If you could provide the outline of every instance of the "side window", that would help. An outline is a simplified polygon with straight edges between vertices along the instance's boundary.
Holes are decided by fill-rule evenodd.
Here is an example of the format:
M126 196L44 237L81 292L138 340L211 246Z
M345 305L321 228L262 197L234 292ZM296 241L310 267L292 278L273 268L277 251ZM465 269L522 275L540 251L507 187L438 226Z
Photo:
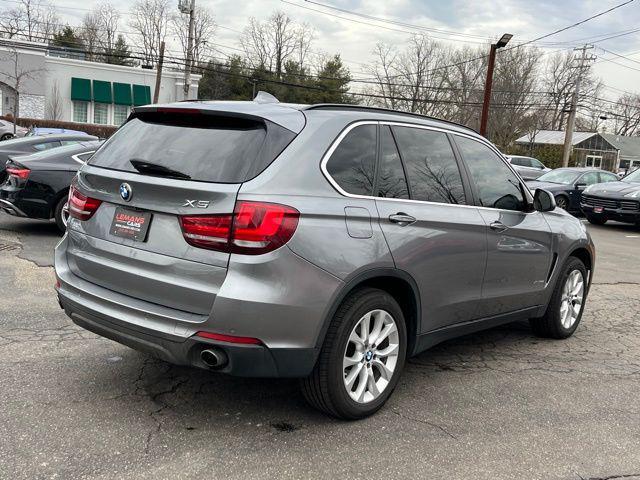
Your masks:
M532 167L535 168L541 169L545 168L543 164L538 160L533 158L530 158L529 160L531 164Z
M618 177L615 175L610 173L600 172L599 171L600 177L600 182L605 183L616 181L618 181Z
M392 127L406 170L411 190L411 197L416 200L444 203L462 204L466 203L461 175L449 141L445 133L410 127Z
M518 166L529 166L529 162L526 159L522 158L512 158L510 163L513 165Z
M51 141L53 142L49 142L38 144L37 144L33 146L36 150L41 151L61 146L61 143L58 141Z
M599 183L599 173L597 172L590 172L585 174L579 179L577 183L583 183L587 185L587 186L590 185L594 184Z
M377 188L377 197L409 199L409 195L407 183L401 160L397 150L396 145L389 126L383 125L380 131L380 153L379 168Z
M326 166L328 172L338 185L346 192L358 195L372 195L377 145L377 125L360 125L351 130L343 139L332 154Z
M65 145L75 145L79 143L79 141L77 140L65 140L60 143L64 146Z
M519 181L515 175L494 151L483 143L464 137L456 136L456 142L468 167L470 174L478 192L480 204L485 207L496 208L508 210L524 210L524 200Z

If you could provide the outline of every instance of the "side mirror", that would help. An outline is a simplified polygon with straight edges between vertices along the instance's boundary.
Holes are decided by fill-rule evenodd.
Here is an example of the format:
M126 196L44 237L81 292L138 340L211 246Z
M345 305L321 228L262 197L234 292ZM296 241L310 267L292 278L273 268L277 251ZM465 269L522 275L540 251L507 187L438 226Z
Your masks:
M575 189L578 190L584 190L586 188L587 184L585 183L576 183L575 185Z
M556 208L556 204L554 196L549 192L543 189L539 188L535 190L533 203L534 209L541 212L545 212L552 211Z

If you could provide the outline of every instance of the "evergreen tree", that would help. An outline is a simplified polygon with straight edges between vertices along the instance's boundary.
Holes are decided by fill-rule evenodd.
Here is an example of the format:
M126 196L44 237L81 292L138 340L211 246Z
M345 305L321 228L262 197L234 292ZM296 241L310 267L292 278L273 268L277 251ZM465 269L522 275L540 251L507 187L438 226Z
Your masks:
M84 46L82 41L78 35L74 32L73 28L67 25L63 29L58 32L53 34L52 40L50 41L50 45L59 47L70 48L83 49Z
M129 66L133 66L137 63L135 59L131 58L130 50L123 35L119 34L114 45L111 49L105 49L103 56L103 61L109 64Z

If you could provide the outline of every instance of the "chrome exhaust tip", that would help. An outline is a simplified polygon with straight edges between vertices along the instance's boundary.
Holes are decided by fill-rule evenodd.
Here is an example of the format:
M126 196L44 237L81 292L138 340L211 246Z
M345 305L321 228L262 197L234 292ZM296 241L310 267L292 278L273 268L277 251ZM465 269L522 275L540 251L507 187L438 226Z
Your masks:
M201 350L200 357L203 363L208 367L214 369L220 369L225 367L228 363L228 358L225 352L219 349L215 348L210 348Z

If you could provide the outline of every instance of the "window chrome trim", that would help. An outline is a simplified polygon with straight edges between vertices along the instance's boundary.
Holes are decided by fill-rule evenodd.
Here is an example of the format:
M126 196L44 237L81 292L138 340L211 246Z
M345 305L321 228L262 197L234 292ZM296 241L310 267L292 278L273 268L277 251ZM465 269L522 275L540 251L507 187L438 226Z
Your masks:
M82 155L91 154L95 153L95 150L93 151L84 152L72 155L71 158L77 162L82 165L86 164L86 162L80 159L79 156Z
M493 211L518 212L524 214L539 213L536 211L527 212L515 210L510 210L474 205L449 203L397 198L379 197L368 195L351 194L342 189L340 185L336 182L327 170L327 164L332 155L347 134L357 127L363 125L383 125L407 127L452 134L468 138L489 147L505 164L516 176L524 187L526 192L528 192L528 188L520 176L507 161L502 153L489 142L482 138L448 129L437 127L404 122L363 120L354 122L345 127L322 157L320 165L321 170L324 176L338 193L346 197L351 198L386 201L402 202L426 205L432 204L453 207L472 208ZM527 200L532 200L532 197Z

